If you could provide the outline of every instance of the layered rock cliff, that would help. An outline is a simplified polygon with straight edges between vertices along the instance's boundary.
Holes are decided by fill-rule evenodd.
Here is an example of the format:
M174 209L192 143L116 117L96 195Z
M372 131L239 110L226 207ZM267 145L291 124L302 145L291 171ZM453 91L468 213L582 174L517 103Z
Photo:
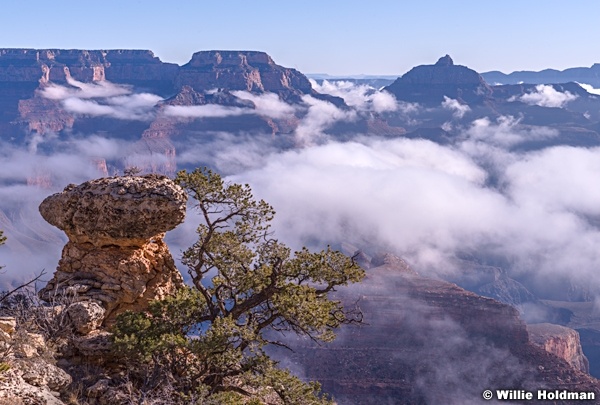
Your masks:
M137 142L127 154L132 162L109 162L116 168L138 165L145 171L158 171L171 176L176 170L174 158L176 154L174 138L183 144L188 143L187 137L197 138L201 134L221 132L273 134L290 133L298 126L299 117L306 113L306 105L298 112L289 106L289 116L276 119L266 114L256 114L254 102L237 97L233 92L244 91L257 95L274 92L284 103L303 105L303 97L308 96L330 102L342 108L347 108L341 98L317 93L305 76L296 70L277 65L265 52L243 51L204 51L195 53L188 64L181 66L160 61L150 50L68 50L0 49L0 139L25 147L35 148L39 143L50 144L62 135L70 137L74 134L103 134L115 139ZM222 113L203 113L173 116L165 113L165 108L171 106L184 107L213 106ZM142 114L126 110L128 106L135 109L157 95L163 98L163 102L147 105ZM230 107L244 110L230 113Z
M50 49L43 50L29 49L0 49L0 87L5 82L16 83L28 83L37 87L37 83L66 83L68 76L83 82L89 82L106 80L117 83L125 83L141 87L160 94L172 92L173 84L179 68L176 64L161 62L150 50L72 50Z
M573 329L558 325L547 323L529 324L527 328L531 342L549 352L563 359L574 368L583 372L589 373L589 362L582 350L579 333Z
M530 343L526 327L515 308L466 291L453 284L421 277L406 269L405 264L388 259L380 266L369 269L363 283L339 294L351 306L359 296L358 304L363 312L366 325L347 328L331 345L318 347L301 340L292 342L295 353L280 351L278 355L292 357L284 363L306 378L321 381L326 392L332 393L339 404L454 404L479 403L484 389L508 388L534 390L542 388L593 391L600 396L600 383L556 356Z
M287 99L293 98L303 94L309 94L313 91L309 80L301 73L294 69L284 68L275 64L271 57L264 52L240 51L203 51L195 53L187 64L182 66L177 81L179 87L187 85L197 90L208 90L216 88L225 88L231 90L243 90L251 92L263 92L267 91L277 93Z

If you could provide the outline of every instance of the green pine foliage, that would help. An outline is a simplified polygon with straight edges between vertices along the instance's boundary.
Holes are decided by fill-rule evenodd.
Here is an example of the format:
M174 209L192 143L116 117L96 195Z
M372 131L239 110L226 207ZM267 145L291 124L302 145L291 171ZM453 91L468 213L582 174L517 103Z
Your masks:
M343 324L361 321L360 313L347 311L340 302L328 297L337 287L359 282L365 274L350 258L329 248L320 252L310 252L306 247L295 253L272 237L270 225L275 213L268 203L254 199L248 185L228 184L218 175L207 169L197 169L190 173L182 170L175 179L193 198L203 220L197 229L198 239L182 256L194 286L181 289L176 296L152 303L146 313L125 313L118 318L114 331L115 351L132 365L147 388L170 381L181 400L191 403L194 398L208 398L215 403L260 403L259 398L275 393L286 404L330 404L330 400L320 393L320 384L303 382L285 370L279 369L263 350L270 344L286 345L279 339L281 333L292 332L319 342L329 342L335 338L335 330Z

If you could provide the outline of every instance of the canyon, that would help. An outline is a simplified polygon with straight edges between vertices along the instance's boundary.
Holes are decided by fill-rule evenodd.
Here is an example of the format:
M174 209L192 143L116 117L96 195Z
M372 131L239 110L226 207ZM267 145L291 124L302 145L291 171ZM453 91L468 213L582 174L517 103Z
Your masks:
M149 300L169 295L184 282L163 239L165 233L184 219L186 197L165 183L177 170L220 163L228 175L256 168L264 157L276 153L299 155L314 145L370 139L403 140L458 150L488 142L496 156L521 156L554 148L595 150L600 144L600 99L574 82L535 82L498 84L487 75L457 64L447 54L434 64L415 67L382 90L363 88L367 104L353 104L353 98L326 93L299 71L277 65L267 53L252 51L203 51L195 53L187 64L180 66L160 61L150 50L65 50L1 49L0 54L0 139L5 149L21 153L33 162L29 170L11 169L16 175L1 181L5 187L22 187L23 201L0 204L0 226L9 236L7 248L24 255L63 248L57 271L41 293L46 298L71 290L80 298L70 311L81 336L93 336L112 324L115 316L126 309L142 310ZM350 307L357 301L365 316L365 325L343 329L334 343L323 347L292 339L295 352L274 350L283 364L304 378L318 380L342 404L366 404L401 398L407 403L464 403L479 400L482 390L499 386L517 389L573 389L599 393L598 368L599 326L593 303L599 287L582 277L558 274L541 282L525 272L511 269L511 257L497 257L468 246L440 268L460 268L437 276L422 275L394 253L364 253L382 250L377 240L347 251L368 271L365 283L337 293ZM41 217L66 232L66 237L26 211L35 199L59 192L42 203ZM178 204L157 203L130 210L131 203L151 196L173 196ZM506 180L483 164L489 171L482 183L493 190L506 188ZM498 134L521 134L504 139L478 138L477 128L496 125ZM40 163L56 155L65 162L54 171ZM99 342L81 338L79 351L96 350ZM67 156L79 158L76 174L69 173ZM233 162L230 167L212 159L221 152ZM145 176L112 176L130 169L140 170ZM595 212L579 219L594 228ZM144 188L145 181L154 184L152 190ZM392 99L393 109L382 102ZM303 196L308 206L313 197ZM117 147L102 147L112 141Z

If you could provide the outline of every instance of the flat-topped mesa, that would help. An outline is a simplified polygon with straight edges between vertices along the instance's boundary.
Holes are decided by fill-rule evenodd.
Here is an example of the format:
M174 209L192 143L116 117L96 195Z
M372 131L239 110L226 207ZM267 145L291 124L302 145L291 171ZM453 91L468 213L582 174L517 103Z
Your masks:
M183 283L181 276L166 245L162 239L165 232L174 228L184 220L187 196L184 191L165 176L146 175L138 177L133 176L104 178L66 187L64 191L46 198L40 205L40 214L51 224L65 231L70 240L63 249L61 260L52 279L40 292L40 296L47 301L67 293L75 296L77 301L84 301L88 307L77 306L73 309L75 328L84 334L102 325L109 326L118 314L126 310L144 310L151 300L163 298L174 293Z
M255 51L202 51L193 54L190 62L182 66L177 81L177 87L181 88L186 85L198 91L204 91L216 88L225 88L229 90L241 90L259 93L266 92L275 92L285 99L294 99L304 94L315 94L307 77L295 69L286 68L276 64L267 53Z
M4 48L0 50L0 66L9 64L14 65L36 65L40 62L63 64L74 64L83 65L108 64L113 60L124 60L140 62L144 61L152 63L161 63L159 59L149 50L126 50L122 49L110 50L90 50L68 49L36 49L14 48Z
M118 49L114 50L40 49L0 49L0 82L7 83L18 83L34 85L43 84L50 82L64 84L69 77L84 82L89 82L106 80L117 83L123 83L138 86L145 90L165 95L174 92L173 83L180 67L176 64L163 62L149 50L126 50Z
M217 65L221 67L230 66L229 67L261 65L275 65L274 61L267 53L258 51L220 51L215 50L211 51L203 51L194 53L188 65L195 67L212 66Z

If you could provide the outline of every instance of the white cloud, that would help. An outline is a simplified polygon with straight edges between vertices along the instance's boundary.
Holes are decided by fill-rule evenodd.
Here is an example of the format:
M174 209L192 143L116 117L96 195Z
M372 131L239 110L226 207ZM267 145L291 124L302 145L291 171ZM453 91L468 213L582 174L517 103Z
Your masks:
M591 186L596 182L600 173L600 148L578 148L566 146L559 146L528 154L508 167L506 171L506 177L510 195L524 206L540 206L549 211L563 211L593 217L600 217L600 188Z
M257 114L275 119L286 118L294 115L296 108L293 106L281 100L277 94L273 93L266 93L258 95L250 93L246 91L233 91L232 94L241 99L252 101L255 105Z
M232 116L237 116L245 114L252 114L255 112L253 109L237 107L233 107L214 104L205 104L207 105L187 106L175 106L169 105L165 107L164 111L165 115L182 118L222 118Z
M386 140L363 136L346 143L330 142L319 145L317 141L331 139L324 134L335 122L356 120L358 111L341 109L328 102L304 96L305 106L293 111L301 120L294 136L305 148L280 152L271 137L216 133L178 149L178 161L189 165L205 162L232 176L228 179L249 183L257 196L271 203L277 212L276 236L296 247L312 243L320 245L348 241L354 244L393 250L407 258L420 271L445 271L451 267L451 258L462 252L501 256L510 263L514 271L532 272L545 277L560 275L586 278L589 285L600 287L600 253L597 248L600 244L600 193L594 185L600 174L600 148L554 147L535 152L514 152L510 148L523 142L557 136L557 131L549 128L524 126L515 117L481 118L456 136L456 146L443 146L424 140L394 139ZM0 209L19 208L17 196L35 201L55 190L42 190L30 195L32 188L14 186L39 173L52 173L54 184L59 187L99 176L89 157L99 155L112 159L123 159L132 145L96 136L60 143L61 152L46 156L17 150L3 144L0 150L4 168L0 174ZM213 105L170 110L184 116L227 116L273 110L272 117L282 117L292 111L273 95L245 96L257 105L257 110ZM63 100L77 100L72 108L100 108L97 114L108 113L101 108L128 105L130 110L136 105L143 109L154 101L142 95L120 95L102 99L68 97ZM161 156L142 156L160 160ZM85 103L99 101L98 106Z
M589 93L592 94L596 95L600 95L600 89L595 88L591 85L583 83L576 83L578 84L585 90Z
M338 121L354 121L357 117L356 111L352 110L344 110L340 109L330 102L320 100L305 94L302 98L303 102L308 106L308 111L301 120L295 131L296 142L300 145L310 145L323 138L325 130Z
M276 232L281 238L296 247L309 243L323 244L346 241L358 246L368 246L393 250L407 258L420 271L448 271L452 268L451 259L461 252L503 257L512 264L512 270L552 277L559 275L578 278L600 288L600 275L595 271L600 265L600 228L588 219L600 217L600 193L591 186L600 174L600 149L557 147L529 153L515 153L491 145L484 154L467 137L463 145L445 147L422 140L363 140L359 142L331 143L268 156L263 166L232 176L232 180L251 184L257 196L270 202L278 212ZM489 185L487 181L490 166L495 169L496 185ZM486 129L504 131L499 124Z
M513 101L517 99L529 105L536 105L544 107L551 107L560 108L569 102L575 100L578 96L566 91L564 93L556 90L550 85L545 85L541 84L536 86L535 91L523 95L517 98L512 98L508 101Z
M179 167L193 165L204 165L214 168L221 174L237 173L264 166L270 155L275 154L278 150L278 146L274 141L271 134L241 133L236 135L225 132L216 132L214 133L207 133L205 137L190 139L176 143L177 155L177 163Z
M444 100L441 104L443 108L448 110L453 111L453 117L459 119L463 118L465 114L471 110L469 106L465 104L461 104L458 100L452 99L444 95Z
M473 121L470 127L465 132L469 140L482 141L489 145L508 147L528 141L533 141L551 138L558 136L559 134L558 130L549 127L535 126L531 127L520 125L520 120L512 116L499 116L494 123L487 117L479 119Z
M41 88L40 92L43 97L55 100L64 100L70 98L88 99L95 98L105 98L124 95L131 94L131 89L127 86L119 85L106 81L100 81L92 83L86 83L67 77L67 83L72 87L62 86L57 84L51 83Z
M245 91L233 91L232 94L240 99L250 101L254 104L254 108L248 107L243 107L225 106L217 104L211 104L192 106L166 106L164 111L166 115L181 118L222 118L232 116L237 116L247 114L254 114L276 119L293 117L297 108L281 100L277 94L273 93L255 94Z
M154 94L142 93L133 94L129 86L118 85L105 81L90 83L82 83L67 76L67 82L71 87L63 86L51 83L42 88L39 93L42 97L60 101L65 110L74 114L92 116L103 116L125 120L151 120L154 116L153 108L162 98Z
M379 113L394 111L399 110L399 104L393 95L387 92L379 91L368 85L358 85L349 81L329 81L325 80L320 84L314 80L310 79L312 87L318 92L343 98L347 105L362 111L373 111Z

